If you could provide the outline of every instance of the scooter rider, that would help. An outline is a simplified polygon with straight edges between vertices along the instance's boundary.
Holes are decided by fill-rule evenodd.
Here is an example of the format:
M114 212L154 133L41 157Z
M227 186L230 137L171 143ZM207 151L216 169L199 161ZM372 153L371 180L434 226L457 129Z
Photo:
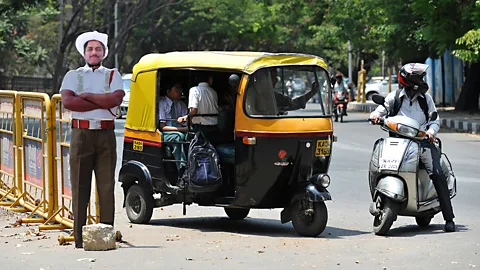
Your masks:
M427 120L420 104L425 102L420 100L425 98L429 113L437 110L430 94L426 93L428 89L428 85L423 79L429 66L424 64L416 63L410 63L403 66L398 73L399 86L400 90L399 95L401 102L397 115L402 115L416 120L420 123L426 123ZM436 120L431 122L426 134L429 140L421 143L421 151L420 158L426 169L432 181L437 192L444 219L446 221L445 228L445 232L453 232L457 229L455 227L453 210L449 194L446 177L443 173L440 163L440 154L437 149L432 143L436 140L436 136L440 127L438 116ZM370 116L374 124L378 124L381 118L393 111L396 97L396 92L391 92L386 97L384 106L388 109L386 110L383 106L379 106Z
M334 88L334 92L345 92L347 96L346 101L348 101L348 85L347 87L343 80L343 74L341 73L337 73L335 77L336 81L335 87ZM348 103L346 102L345 101L344 107L344 115L348 116L347 111L347 107Z

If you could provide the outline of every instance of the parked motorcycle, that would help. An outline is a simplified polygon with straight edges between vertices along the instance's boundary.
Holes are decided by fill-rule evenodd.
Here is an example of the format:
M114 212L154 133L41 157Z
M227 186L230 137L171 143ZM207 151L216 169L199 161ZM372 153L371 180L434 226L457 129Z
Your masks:
M429 122L436 120L438 116L437 111L429 114L429 119L423 127L416 120L403 116L386 117L381 120L380 127L391 135L387 138L381 138L375 142L369 168L369 180L370 190L373 201L370 207L370 213L374 216L373 229L376 235L383 235L387 234L398 215L415 217L417 223L421 228L429 225L433 216L441 211L437 194L432 181L420 161L420 141L424 140ZM455 176L450 161L442 149L441 141L438 139L435 143L441 154L441 163L443 171L446 176L451 198L455 197L457 192ZM384 97L375 94L373 101L380 105L384 105Z
M348 101L348 96L346 91L335 91L334 93L333 100L333 104L334 106L333 111L335 119L335 122L338 122L338 118L340 117L340 122L343 122L343 118L346 114L346 108Z

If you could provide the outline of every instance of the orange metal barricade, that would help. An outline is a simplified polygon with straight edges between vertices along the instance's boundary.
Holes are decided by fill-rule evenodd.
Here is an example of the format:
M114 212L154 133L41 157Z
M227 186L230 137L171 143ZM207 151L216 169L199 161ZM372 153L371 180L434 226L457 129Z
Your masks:
M52 128L50 99L47 94L41 93L17 92L16 97L16 130L17 146L19 150L19 160L16 165L18 181L17 187L21 193L9 208L11 210L16 211L31 212L27 218L20 219L22 223L43 223L52 215L56 206L56 198L55 200L56 189L54 181L52 157L52 136L53 132ZM33 219L33 215L38 215L39 217ZM15 206L21 206L19 209Z
M70 180L69 152L71 125L71 113L62 106L61 98L59 94L53 96L51 100L47 94L40 93L22 92L0 90L0 206L8 206L10 211L23 212L31 212L28 216L19 220L20 223L44 223L38 227L41 230L73 229L72 198ZM99 215L98 192L94 187L88 209L87 224L99 223ZM73 240L73 235L68 236L58 236L61 244ZM121 239L121 234L117 232L117 240ZM92 186L96 187L95 178Z
M16 142L16 135L15 124L16 118L15 111L16 91L11 91L1 90L0 93L0 206L10 206L18 197L21 193L18 187L16 166L17 160L16 161L18 149Z

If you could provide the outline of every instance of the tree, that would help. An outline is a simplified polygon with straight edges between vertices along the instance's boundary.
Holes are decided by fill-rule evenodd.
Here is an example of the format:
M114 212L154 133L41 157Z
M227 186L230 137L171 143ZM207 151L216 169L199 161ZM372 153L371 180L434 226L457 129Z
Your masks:
M468 57L473 55L467 52L474 50L479 43L474 32L469 32L470 30L480 28L480 1L444 0L433 1L425 0L416 0L412 2L412 6L414 13L422 17L416 35L417 39L425 41L429 46L431 51L437 55L442 55L445 50L459 49L456 53L459 57L463 57L464 61L471 61L467 66L465 81L460 95L456 105L456 110L473 112L479 109L478 105L480 90L479 86L480 70L480 64L478 59Z
M478 29L468 31L465 35L457 39L456 42L458 49L454 51L454 55L463 60L468 62L468 66L465 83L462 87L462 91L456 104L456 110L470 111L471 112L478 111L479 107L479 103L478 103L480 92L480 39L480 1L476 1L476 9L474 9L466 16L470 16L473 18L474 26Z
M0 60L0 73L4 73L7 75L13 75L33 73L36 71L36 67L43 65L47 60L46 51L33 37L29 31L28 24L29 18L35 15L34 11L31 7L42 1L2 1L0 4L0 34L0 53L2 57Z

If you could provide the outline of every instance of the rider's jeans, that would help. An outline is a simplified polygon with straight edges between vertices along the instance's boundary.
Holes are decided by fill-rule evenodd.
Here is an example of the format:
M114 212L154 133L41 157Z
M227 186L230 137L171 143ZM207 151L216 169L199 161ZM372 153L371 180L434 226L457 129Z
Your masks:
M437 148L433 144L426 142L421 142L421 149L420 160L424 165L427 172L432 180L438 195L441 209L443 214L444 220L453 220L454 216L448 186L446 177L443 172L440 162L440 155Z

